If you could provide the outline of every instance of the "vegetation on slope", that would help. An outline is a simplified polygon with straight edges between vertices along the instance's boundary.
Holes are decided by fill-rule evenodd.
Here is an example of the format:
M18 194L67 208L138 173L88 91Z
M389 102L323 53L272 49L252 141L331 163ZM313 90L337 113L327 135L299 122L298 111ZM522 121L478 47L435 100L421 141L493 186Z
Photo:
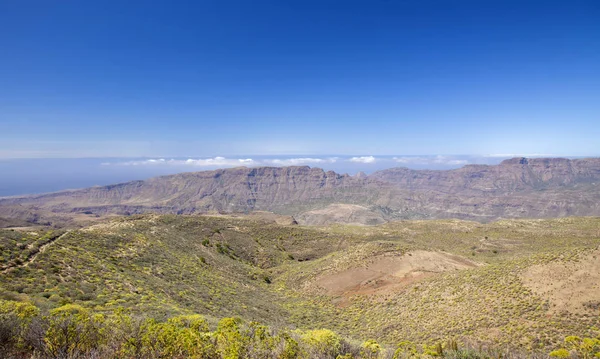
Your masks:
M245 322L239 318L222 318L213 328L202 315L180 315L161 320L132 316L121 307L110 313L99 314L76 304L64 305L42 314L38 308L29 303L0 300L0 353L5 358L130 358L134 359L155 358L254 359L300 359L305 358L372 359L427 358L441 357L448 358L477 358L520 357L524 355L513 352L504 352L497 349L475 350L451 340L430 345L416 345L412 342L402 341L393 346L383 346L371 338L361 343L346 340L334 332L326 329L304 330L275 330L257 322ZM572 336L565 338L565 347L549 353L553 357L565 358L572 355L585 358L600 357L600 338L582 338Z
M249 322L257 321L282 330L329 328L347 338L372 338L390 350L403 340L428 346L449 342L481 343L501 351L516 350L544 353L562 349L566 336L596 338L600 324L599 308L593 304L575 307L568 300L557 306L555 296L531 285L529 277L533 268L559 264L584 273L600 245L600 218L571 218L551 220L511 220L485 224L461 221L406 221L389 223L375 227L339 226L316 228L279 225L255 219L204 216L143 215L120 218L63 234L31 261L27 249L32 243L45 243L59 233L0 230L3 250L8 253L6 263L16 263L14 258L24 258L22 263L6 269L0 276L0 299L32 303L46 316L62 306L74 305L107 317L122 308L135 317L152 317L162 323L173 317L201 314L213 329L222 317L240 317ZM358 283L356 288L328 291L327 285L349 273L362 273L385 273ZM598 288L583 280L581 290L593 295ZM433 261L426 265L417 263L424 260ZM407 263L418 266L405 269Z
M0 236L0 270L5 271L11 268L19 266L31 260L46 246L50 244L65 233L61 230L44 230L39 232L26 232L11 230L2 230L2 236Z

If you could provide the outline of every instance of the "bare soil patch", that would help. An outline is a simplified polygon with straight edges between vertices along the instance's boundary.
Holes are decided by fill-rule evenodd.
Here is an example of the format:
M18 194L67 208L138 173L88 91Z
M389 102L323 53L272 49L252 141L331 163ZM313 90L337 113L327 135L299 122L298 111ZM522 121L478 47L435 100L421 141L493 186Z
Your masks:
M316 284L325 291L327 295L335 297L338 304L343 306L349 298L355 295L379 295L397 292L409 284L435 274L445 272L471 268L481 265L463 257L441 252L417 250L401 255L383 255L371 258L364 264L335 273L324 275L316 279Z

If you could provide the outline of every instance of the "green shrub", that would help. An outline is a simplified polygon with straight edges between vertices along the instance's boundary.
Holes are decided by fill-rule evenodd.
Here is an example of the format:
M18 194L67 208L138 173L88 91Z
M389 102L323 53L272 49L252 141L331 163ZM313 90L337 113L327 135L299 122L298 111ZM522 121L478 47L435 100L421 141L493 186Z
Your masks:
M395 351L393 355L393 359L397 359L409 357L416 357L418 354L418 352L415 344L411 342L407 341L402 341L397 345L397 349Z
M194 358L201 358L210 357L215 355L215 349L211 333L208 332L208 326L203 317L196 315L191 316L182 316L171 318L167 322L159 323L154 320L149 320L142 326L142 353L154 358L173 358L177 357Z
M268 327L256 322L251 322L248 328L249 345L248 356L255 358L265 358L270 357L275 350L277 345L280 341L280 338L273 336Z
M308 349L312 355L328 355L335 358L340 352L342 342L340 337L332 331L327 329L319 329L317 330L311 330L303 332L301 336L302 340L308 347Z
M26 345L24 337L28 330L28 327L31 322L39 313L39 309L29 303L0 300L0 353L5 352L9 352L15 349L23 349Z
M570 355L569 351L563 348L564 349L559 349L551 352L549 355L550 357L557 358L569 358L570 356Z
M92 315L89 311L78 305L68 304L50 311L50 315L47 318L49 326L45 336L46 349L51 356L58 358L67 358L79 356L98 348L105 340L104 335L106 331L103 325L104 317L100 314Z
M223 359L240 359L244 358L246 345L249 340L249 338L242 334L240 327L241 321L239 318L224 318L218 322L217 330L215 333L216 338L217 352L221 357Z
M600 357L600 339L596 338L581 338L577 336L567 336L564 341L566 349L562 348L554 351L550 353L550 356L557 357L566 353L568 358L570 352L576 353L578 357L585 359L589 359L595 357Z
M279 359L296 359L301 357L302 353L299 343L288 334L284 332L278 336L279 341L283 341L283 348L280 354Z
M380 345L374 340L366 340L361 346L361 357L367 359L374 359L378 357L381 352L382 349Z

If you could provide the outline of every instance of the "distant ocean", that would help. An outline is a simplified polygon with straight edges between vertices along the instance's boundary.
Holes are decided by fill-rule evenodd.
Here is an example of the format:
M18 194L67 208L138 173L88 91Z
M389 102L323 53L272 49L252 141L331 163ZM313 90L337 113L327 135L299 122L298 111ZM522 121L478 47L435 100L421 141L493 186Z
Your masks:
M171 157L133 158L29 159L0 159L0 197L40 193L118 183L134 180L141 180L156 176L185 172L191 172L241 166L273 166L304 165L331 170L341 173L355 174L362 171L368 174L381 169L396 167L406 167L416 169L448 169L457 168L467 164L496 164L514 155L474 156L459 155L447 156L434 155L412 156L399 155L393 156L349 155L305 155L283 156L246 156L208 157Z

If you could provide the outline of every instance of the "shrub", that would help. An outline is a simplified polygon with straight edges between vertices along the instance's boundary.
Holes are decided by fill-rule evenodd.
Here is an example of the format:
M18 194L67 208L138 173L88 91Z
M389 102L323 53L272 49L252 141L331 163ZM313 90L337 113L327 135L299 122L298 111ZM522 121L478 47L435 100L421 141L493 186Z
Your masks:
M570 355L569 351L563 348L564 349L559 349L551 352L549 355L550 357L557 358L566 358L570 357Z
M578 357L585 359L589 359L593 357L600 357L600 339L594 338L581 338L577 336L567 336L564 341L567 349L563 348L554 351L549 354L554 357L560 357L557 355L564 355L565 353L570 354L568 353L572 352L576 353Z
M199 358L214 357L215 353L215 348L211 335L208 331L208 325L205 319L199 315L171 317L167 322L159 323L151 319L146 321L142 327L143 334L141 344L142 352L147 355L154 358L172 358L176 357Z
M361 346L361 357L365 358L366 359L374 359L378 357L381 351L381 346L374 340L366 340Z
M276 346L280 340L280 338L274 337L270 332L269 328L256 322L252 322L249 326L248 331L248 336L250 339L248 352L247 356L250 358L268 358L274 353Z
M65 358L76 357L89 352L97 348L103 343L105 330L102 325L104 321L104 317L98 314L93 316L85 309L79 305L69 304L50 311L49 317L47 318L49 326L45 336L46 349L51 356L59 358Z
M283 332L285 333L280 334L278 339L279 339L282 346L280 353L278 357L280 359L295 359L300 357L302 353L299 343L287 333Z
M13 351L13 349L17 347L19 342L19 334L18 329L20 324L18 319L14 313L4 313L0 315L0 353L8 353Z
M398 344L397 348L394 353L393 358L393 359L397 359L416 356L418 355L417 349L415 344L411 342L407 341L403 341Z
M223 318L218 324L217 331L215 332L216 340L217 352L221 357L223 359L239 359L244 358L246 346L248 339L245 335L243 335L240 329L241 320L238 318Z
M190 329L190 330L201 333L205 333L209 332L209 328L208 323L203 316L196 314L191 315L182 315L173 317L168 320L168 322L178 328Z
M327 329L319 329L317 330L310 330L303 333L301 338L303 342L307 344L310 354L317 355L327 355L335 357L339 354L342 342L340 337L332 331Z
M39 314L39 309L30 303L0 300L0 352L8 353L15 349L24 349L28 346L25 338L32 320Z

